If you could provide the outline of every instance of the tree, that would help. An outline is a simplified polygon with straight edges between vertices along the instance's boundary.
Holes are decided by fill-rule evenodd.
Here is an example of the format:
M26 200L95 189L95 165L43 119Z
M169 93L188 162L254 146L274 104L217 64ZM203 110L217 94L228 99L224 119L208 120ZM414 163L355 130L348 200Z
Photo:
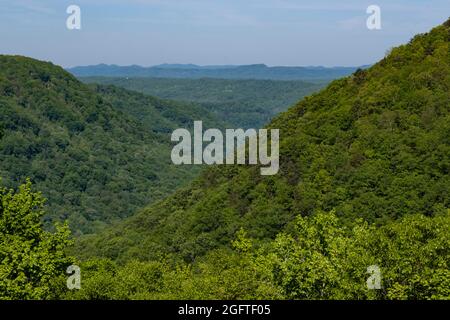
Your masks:
M69 243L69 230L67 225L57 225L54 233L43 230L41 219L44 214L43 207L45 201L40 193L32 193L30 180L24 184L16 191L0 187L0 299L53 299L58 298L64 289L66 281L65 273L66 269L72 262L71 258L66 256L65 249Z

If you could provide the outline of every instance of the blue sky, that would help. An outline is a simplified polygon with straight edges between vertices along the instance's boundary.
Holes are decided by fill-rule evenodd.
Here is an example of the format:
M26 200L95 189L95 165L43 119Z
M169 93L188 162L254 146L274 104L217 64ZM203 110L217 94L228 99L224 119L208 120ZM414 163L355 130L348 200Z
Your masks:
M264 63L270 65L300 65L353 66L373 63L382 58L388 49L408 41L414 34L425 32L446 20L450 15L450 0L341 0L152 0L0 0L0 54L18 54L49 61L66 67L101 63L125 65L136 64L147 66L163 63L193 63L202 65L221 64L243 64ZM80 6L82 30L67 30L66 25L66 9L71 3ZM382 15L382 29L369 31L366 27L367 7L373 4L380 6Z

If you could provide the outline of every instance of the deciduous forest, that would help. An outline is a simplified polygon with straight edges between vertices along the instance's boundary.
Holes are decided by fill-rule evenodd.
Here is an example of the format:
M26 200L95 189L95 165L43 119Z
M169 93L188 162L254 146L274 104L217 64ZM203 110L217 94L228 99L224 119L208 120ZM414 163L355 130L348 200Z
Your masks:
M0 299L450 299L450 24L449 20L425 34L418 34L407 44L394 48L378 63L331 82L322 90L323 83L248 80L187 80L90 78L87 85L57 65L17 56L0 56ZM244 126L251 125L280 129L280 170L276 176L261 176L258 166L236 165L202 167L176 166L170 162L170 133L177 127L188 127L200 117L210 127ZM81 267L83 283L80 290L68 290L66 268L73 263ZM379 266L382 287L374 291L367 288L368 266ZM222 96L212 88L228 88L232 93ZM288 108L291 100L297 93L298 101ZM191 92L181 99L183 89Z

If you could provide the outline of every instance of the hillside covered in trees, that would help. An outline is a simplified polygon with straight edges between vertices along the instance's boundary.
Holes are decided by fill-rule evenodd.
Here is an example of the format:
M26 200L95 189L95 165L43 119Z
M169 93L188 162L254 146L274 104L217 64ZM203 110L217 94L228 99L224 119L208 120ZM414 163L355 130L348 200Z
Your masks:
M68 220L72 229L77 233L93 232L106 223L129 216L139 208L165 196L190 179L198 172L198 168L176 167L170 161L170 134L175 128L192 126L194 120L201 118L208 125L220 127L224 125L206 110L194 105L162 100L122 89L105 86L87 86L59 67L24 57L0 56L0 174L3 186L16 187L29 177L35 186L48 200L46 222Z
M213 79L206 78L200 79L141 78L101 77L80 78L82 82L113 85L135 91L165 99L171 99L190 102L200 106L212 113L219 119L225 120L236 128L259 128L266 124L276 115L306 96L323 88L330 80L322 80L313 82L297 81L251 80L235 80Z
M108 260L87 261L85 265L90 274L87 287L76 294L80 298L260 298L372 298L401 299L450 298L449 175L450 143L450 21L426 34L417 35L409 44L395 48L381 61L367 70L359 70L349 77L334 81L323 91L306 98L271 122L267 128L280 128L280 173L275 176L260 176L258 167L234 166L211 167L189 187L146 209L109 231L82 239L76 247L82 259L103 257ZM382 290L371 291L366 288L367 268L371 265L378 265L384 278ZM119 280L105 289L98 285L113 275Z
M43 231L40 218L44 215L42 196L32 191L29 182L16 191L0 188L0 298L9 299L450 299L450 174L450 20L427 33L418 35L407 44L393 49L385 58L367 70L359 70L349 77L334 81L324 90L304 99L269 123L266 127L280 129L280 172L274 176L261 176L258 166L214 166L207 169L189 185L110 228L99 233L75 239L75 244L69 247L68 228L59 225L54 233ZM60 149L58 132L68 139L88 137L83 143L92 148L85 151L88 160L99 152L91 142L116 130L127 146L134 141L134 125L145 125L134 118L129 118L127 127L117 118L126 119L114 94L123 90L110 87L87 87L53 66L18 57L1 57L0 103L9 121L2 121L2 175L11 171L13 159L24 167L36 158L27 158L30 148L21 148L18 156L10 159L12 150L30 140L39 147L41 128L35 124L47 123L49 136ZM69 291L64 288L66 266L72 263L79 265L82 271L82 285L80 290ZM68 110L51 122L44 117L45 112L52 109L53 98ZM374 268L380 270L381 286L375 290L368 288L367 280ZM158 141L159 133L139 131L139 141ZM49 75L33 68L36 63L54 70ZM105 143L108 147L126 147L111 140ZM140 111L136 111L143 121L152 121ZM51 164L57 153L42 161ZM47 104L35 103L42 94ZM20 141L22 131L29 135ZM36 182L34 188L39 190L43 186ZM60 165L71 163L65 158ZM74 121L88 124L80 127ZM13 136L18 142L8 143Z

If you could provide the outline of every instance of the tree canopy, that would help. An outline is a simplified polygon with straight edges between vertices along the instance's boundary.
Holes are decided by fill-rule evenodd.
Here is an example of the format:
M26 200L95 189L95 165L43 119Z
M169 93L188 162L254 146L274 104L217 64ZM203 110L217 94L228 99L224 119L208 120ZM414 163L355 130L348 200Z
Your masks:
M41 194L32 192L30 181L20 187L16 192L0 186L0 299L13 299L17 300L30 299L53 299L60 298L65 292L66 279L65 274L66 269L72 262L72 258L66 256L66 248L70 244L69 237L70 232L67 225L57 225L55 232L44 231L42 223L44 199Z

